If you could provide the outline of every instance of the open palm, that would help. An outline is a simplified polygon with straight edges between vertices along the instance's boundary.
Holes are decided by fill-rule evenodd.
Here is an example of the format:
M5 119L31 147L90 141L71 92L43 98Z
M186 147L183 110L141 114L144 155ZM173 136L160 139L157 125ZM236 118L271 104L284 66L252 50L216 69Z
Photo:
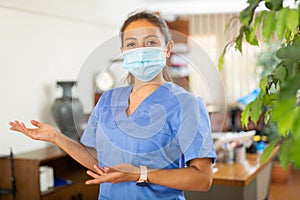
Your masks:
M37 128L27 128L23 122L20 122L16 120L13 122L9 122L10 127L10 131L11 130L20 132L29 137L35 140L40 140L54 143L53 142L56 136L57 132L53 126L34 120L31 120L31 124Z

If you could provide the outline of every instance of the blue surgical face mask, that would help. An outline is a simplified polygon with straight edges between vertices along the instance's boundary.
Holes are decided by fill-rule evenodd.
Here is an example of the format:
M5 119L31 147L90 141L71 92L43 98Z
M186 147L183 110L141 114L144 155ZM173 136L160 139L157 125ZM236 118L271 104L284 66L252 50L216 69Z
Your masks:
M131 73L135 78L144 82L147 82L155 78L166 65L166 59L164 53L164 48L160 47L144 47L142 48L137 48L129 50L127 50L123 52L124 60L124 69Z

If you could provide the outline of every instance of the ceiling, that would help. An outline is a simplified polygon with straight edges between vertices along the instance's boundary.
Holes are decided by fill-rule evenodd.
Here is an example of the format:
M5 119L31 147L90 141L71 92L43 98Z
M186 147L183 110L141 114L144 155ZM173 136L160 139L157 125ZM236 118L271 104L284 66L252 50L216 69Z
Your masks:
M143 0L146 2L152 2L149 6L150 10L157 10L166 15L186 15L192 14L215 13L221 13L238 12L240 11L247 6L246 0Z
M246 0L125 0L127 1L119 0L42 0L0 0L0 8L8 9L40 15L63 18L65 19L79 21L96 25L106 26L110 27L111 26L119 25L120 20L126 17L129 12L136 9L141 9L157 11L161 13L161 15L167 19L171 19L179 15L201 14L206 13L219 13L238 12L247 6Z

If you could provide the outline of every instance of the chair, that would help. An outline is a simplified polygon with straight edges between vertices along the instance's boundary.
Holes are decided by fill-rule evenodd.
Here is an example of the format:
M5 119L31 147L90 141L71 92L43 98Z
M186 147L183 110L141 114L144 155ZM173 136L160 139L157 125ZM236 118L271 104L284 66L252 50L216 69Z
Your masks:
M14 156L11 148L10 150L10 155L8 156L0 157L0 159L3 159L9 157L10 159L11 176L11 189L0 189L0 196L5 195L7 195L12 194L13 196L13 200L17 199L16 198L16 184L14 170Z

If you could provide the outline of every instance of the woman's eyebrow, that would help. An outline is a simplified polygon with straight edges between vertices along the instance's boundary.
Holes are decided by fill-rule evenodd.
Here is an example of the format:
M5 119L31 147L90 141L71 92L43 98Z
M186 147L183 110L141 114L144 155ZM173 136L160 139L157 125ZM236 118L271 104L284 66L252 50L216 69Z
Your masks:
M138 40L136 38L130 37L129 38L125 38L124 41L131 40Z
M149 35L143 38L145 38L146 39L151 37L160 38L156 35Z

